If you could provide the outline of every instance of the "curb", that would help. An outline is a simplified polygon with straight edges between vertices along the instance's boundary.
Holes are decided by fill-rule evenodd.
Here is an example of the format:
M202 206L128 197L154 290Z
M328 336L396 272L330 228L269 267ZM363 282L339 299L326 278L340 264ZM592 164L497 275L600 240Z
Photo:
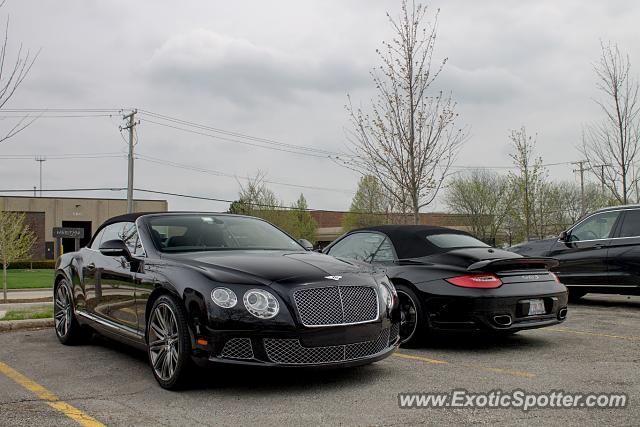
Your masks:
M41 292L48 291L53 292L53 287L46 287L44 288L18 288L16 289L8 288L8 292Z
M0 332L6 332L19 330L32 329L39 329L46 328L54 326L54 321L52 317L48 319L32 319L20 320L4 321L0 321Z

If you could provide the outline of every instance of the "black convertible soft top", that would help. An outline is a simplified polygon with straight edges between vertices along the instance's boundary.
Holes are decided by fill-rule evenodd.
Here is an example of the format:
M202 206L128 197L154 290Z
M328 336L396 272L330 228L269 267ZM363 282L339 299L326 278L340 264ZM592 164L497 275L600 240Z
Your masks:
M352 232L365 231L374 231L382 233L388 236L396 250L396 254L400 259L417 258L444 252L448 250L439 247L429 242L425 237L438 234L458 234L472 236L468 233L460 230L442 227L425 225L380 225L355 230Z
M161 213L159 212L134 212L136 213L131 213L119 215L108 219L103 223L101 224L100 228L104 227L111 224L121 222L134 222L141 216L156 213Z

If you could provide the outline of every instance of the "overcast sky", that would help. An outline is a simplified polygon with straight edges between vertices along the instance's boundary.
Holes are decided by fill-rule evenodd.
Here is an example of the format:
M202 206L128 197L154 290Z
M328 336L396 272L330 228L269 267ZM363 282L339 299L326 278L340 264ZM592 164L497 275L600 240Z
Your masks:
M42 51L30 74L7 108L138 108L226 130L297 145L343 152L349 147L344 134L349 125L344 107L348 93L365 106L374 93L368 72L378 61L374 50L391 34L384 12L397 15L400 1L142 1L53 1L9 0L0 12L3 21L10 16L9 49L12 56L21 42L25 48ZM592 63L598 59L600 39L616 41L638 64L640 3L635 1L430 1L431 10L441 9L436 57L449 59L437 85L451 91L458 104L462 124L470 126L470 137L460 154L457 166L509 166L508 130L525 125L531 133L538 133L538 148L546 163L580 160L577 149L583 124L599 119ZM276 184L270 186L287 205L303 191L312 208L347 210L359 176L330 160L241 144L160 126L141 116L136 151L140 154L229 175L219 176L137 160L135 187L227 199L236 199L241 179L262 170L271 181L326 189L304 189ZM22 133L0 145L0 157L19 154L126 153L126 147L118 128L123 122L116 113L111 117L65 118L41 118ZM94 159L48 160L44 165L44 188L100 187L126 187L126 159L122 157ZM0 160L0 188L31 188L38 183L38 164L33 160ZM225 210L228 204L168 198L172 209ZM552 178L575 180L571 165L550 167ZM15 118L0 118L0 132L9 129ZM124 198L124 193L84 194ZM439 204L425 210L442 210Z

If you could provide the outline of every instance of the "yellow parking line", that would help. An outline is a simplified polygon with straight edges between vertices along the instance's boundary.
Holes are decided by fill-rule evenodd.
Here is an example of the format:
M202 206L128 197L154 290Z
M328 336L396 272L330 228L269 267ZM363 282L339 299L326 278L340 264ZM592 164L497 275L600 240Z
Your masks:
M51 407L77 422L82 426L93 427L105 427L102 423L93 418L82 411L65 402L60 400L57 396L45 388L4 363L0 361L0 372L34 394L40 399L45 401Z
M592 332L584 331L574 330L563 328L547 328L546 331L557 332L568 333L582 335L587 335L601 337L616 339L628 340L633 341L640 341L640 337L634 336L624 336L608 334Z
M499 368L488 367L484 366L464 363L455 363L442 360L434 359L403 353L395 352L394 356L405 359L419 361L431 364L446 364L452 366L457 366L480 370L485 371L531 379L536 377L536 375L532 373L521 371Z

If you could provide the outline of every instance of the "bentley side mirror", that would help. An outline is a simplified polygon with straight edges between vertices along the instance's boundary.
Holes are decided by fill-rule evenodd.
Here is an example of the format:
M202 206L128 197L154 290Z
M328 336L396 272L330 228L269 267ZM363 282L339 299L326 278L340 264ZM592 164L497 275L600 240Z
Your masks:
M569 232L565 231L562 231L559 237L559 240L563 242L567 242L568 241L570 236Z
M311 244L308 240L304 239L299 239L298 242L308 251L313 251L313 244Z
M131 259L131 255L129 250L124 241L117 239L109 240L100 244L99 250L103 255L116 257L120 256L124 256L127 260Z

